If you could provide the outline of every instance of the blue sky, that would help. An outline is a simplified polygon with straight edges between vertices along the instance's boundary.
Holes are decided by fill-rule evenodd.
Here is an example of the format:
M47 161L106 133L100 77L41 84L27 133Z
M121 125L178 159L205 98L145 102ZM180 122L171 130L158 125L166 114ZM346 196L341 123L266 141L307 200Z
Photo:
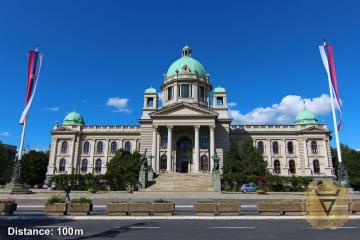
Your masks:
M14 1L0 2L0 49L1 88L0 105L2 113L0 120L0 141L18 146L20 140L21 128L18 122L23 107L26 84L28 50L38 44L44 56L37 92L28 118L27 147L36 148L46 148L50 143L50 131L56 121L61 122L67 113L76 108L83 116L88 125L135 125L141 113L144 89L150 86L159 89L163 76L170 64L180 56L181 47L189 44L193 50L193 57L202 62L214 86L221 85L227 89L234 123L291 123L297 111L302 108L302 99L306 99L307 107L317 113L320 122L326 121L333 129L330 114L327 80L317 47L325 36L334 46L336 67L343 103L343 130L340 137L343 143L360 150L360 143L356 133L360 133L358 92L360 88L359 73L359 62L360 22L359 13L360 5L358 1L313 0L285 1L144 1ZM108 106L108 98L119 99Z

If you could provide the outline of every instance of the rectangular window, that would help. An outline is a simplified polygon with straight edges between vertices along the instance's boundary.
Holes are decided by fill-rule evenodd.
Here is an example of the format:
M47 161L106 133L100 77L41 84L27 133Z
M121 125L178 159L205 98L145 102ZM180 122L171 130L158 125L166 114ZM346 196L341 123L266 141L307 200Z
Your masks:
M217 105L222 106L223 104L223 97L217 97L216 99Z
M200 87L199 90L199 100L202 101L206 101L206 91L204 87Z
M166 148L164 147L168 147L167 146L168 139L166 135L164 135L163 137L162 135L161 142L161 147Z
M209 148L208 147L208 136L201 136L200 139L200 148L205 149Z
M149 107L153 107L153 101L154 103L153 98L147 98L147 106Z
M173 87L169 87L168 90L167 94L168 92L168 98L166 99L171 100L173 99Z
M190 85L188 84L184 84L180 85L180 93L182 98L189 98L190 96Z

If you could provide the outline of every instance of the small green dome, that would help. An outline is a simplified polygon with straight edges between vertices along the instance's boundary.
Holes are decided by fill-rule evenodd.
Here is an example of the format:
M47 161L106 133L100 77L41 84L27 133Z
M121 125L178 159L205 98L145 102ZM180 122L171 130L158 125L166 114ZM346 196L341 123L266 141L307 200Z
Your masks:
M148 87L145 91L145 94L156 94L157 92L155 88L151 87L149 89Z
M66 116L63 122L63 125L79 125L83 126L85 124L84 121L84 120L80 114L74 111L72 112L67 115Z
M200 62L190 56L192 51L190 47L186 46L182 49L182 57L171 64L167 72L166 76L169 77L174 75L178 73L187 72L196 74L200 76L205 76L206 72L203 66Z
M311 112L305 108L300 112L298 113L296 117L295 124L317 124L318 122L318 121L315 115Z
M226 92L225 88L221 87L222 86L218 86L214 89L214 93L226 93Z

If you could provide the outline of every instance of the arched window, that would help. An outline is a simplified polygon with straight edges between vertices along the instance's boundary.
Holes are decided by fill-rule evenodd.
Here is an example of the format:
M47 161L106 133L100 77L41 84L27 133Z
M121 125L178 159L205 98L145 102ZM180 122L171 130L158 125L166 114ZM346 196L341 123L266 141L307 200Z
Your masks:
M81 172L87 172L88 164L88 160L87 159L83 159L81 163Z
M314 160L313 163L313 168L314 174L320 174L320 165L318 160Z
M289 163L289 168L290 174L295 174L296 173L296 169L295 162L294 160L290 160Z
M264 145L262 141L259 141L257 145L257 147L260 153L263 154L264 152Z
M111 144L111 145L110 149L111 147L110 151L113 155L116 151L117 149L117 144L114 140Z
M102 154L103 152L103 142L101 141L100 140L97 144L97 151L95 151L99 154Z
M86 141L85 143L84 141L83 148L83 152L84 154L88 154L90 150L90 145L88 141Z
M291 142L290 140L287 144L288 155L289 154L293 154L294 152L294 148L292 140Z
M280 161L279 160L275 160L274 163L274 173L276 174L280 174L281 172L280 165Z
M167 135L163 135L161 138L161 147L165 148L166 146L167 148L167 144L168 140Z
M166 170L167 168L167 157L164 153L162 156L161 154L160 161L160 170Z
M65 171L66 161L65 159L61 159L59 163L59 172L64 172Z
M274 154L278 154L279 152L279 146L277 141L274 141L272 144L273 155Z
M67 153L68 147L68 142L67 141L63 141L61 145L61 153Z
M131 145L130 141L126 141L125 144L124 149L127 151L131 152Z
M317 144L316 141L312 141L311 144L311 149L313 154L317 154L318 152Z
M207 156L206 155L202 155L201 158L201 170L204 171L209 171L209 161Z
M101 173L102 163L101 159L97 159L95 163L95 172L99 173L100 171Z

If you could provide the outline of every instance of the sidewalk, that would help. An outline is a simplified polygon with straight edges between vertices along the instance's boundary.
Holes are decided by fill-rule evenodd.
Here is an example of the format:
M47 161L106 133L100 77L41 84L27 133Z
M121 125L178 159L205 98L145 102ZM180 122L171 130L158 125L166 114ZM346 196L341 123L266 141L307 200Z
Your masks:
M98 216L94 215L84 216L49 216L46 215L42 216L0 216L0 220L106 220L166 220L305 220L307 216L249 216L251 215L245 216ZM360 215L352 215L347 219L360 220Z
M93 199L147 199L151 200L163 198L166 199L172 198L183 199L240 199L252 200L271 199L305 199L305 192L270 192L264 195L253 193L247 193L221 192L223 193L215 192L137 192L129 193L125 191L98 192L94 194L86 191L72 191L71 194L72 198L85 197ZM65 194L64 191L54 191L46 190L32 189L33 194L21 195L12 195L8 193L0 192L0 199L12 198L15 199L48 199L52 195L60 194L61 195ZM356 193L352 194L353 199L360 199L360 195Z

